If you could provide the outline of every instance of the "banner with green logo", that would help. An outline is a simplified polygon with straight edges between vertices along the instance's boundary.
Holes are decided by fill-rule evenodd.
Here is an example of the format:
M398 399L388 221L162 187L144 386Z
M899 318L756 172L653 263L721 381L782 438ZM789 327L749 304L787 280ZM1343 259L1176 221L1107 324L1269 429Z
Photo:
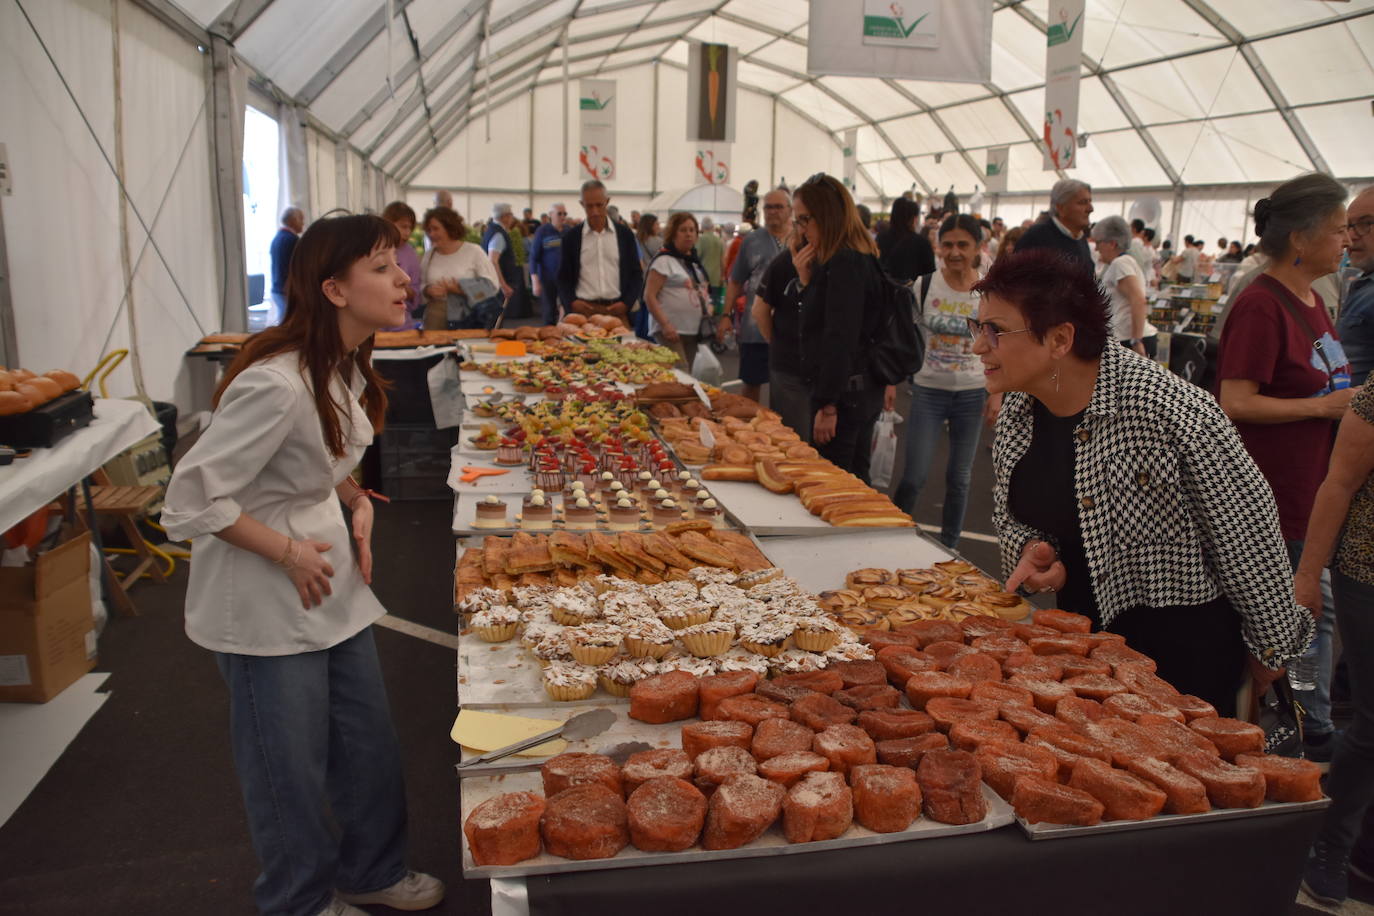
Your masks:
M1008 191L1008 179L1009 147L988 148L985 173L987 192L992 193L999 193Z
M1043 132L1043 166L1044 170L1069 169L1077 166L1076 156L1078 145L1078 113L1085 13L1085 0L1050 0L1047 35L1047 56Z
M807 73L944 81L991 82L992 27L994 0L810 0Z
M580 129L578 155L580 180L597 179L606 182L616 177L616 80L581 80L579 86L579 111Z

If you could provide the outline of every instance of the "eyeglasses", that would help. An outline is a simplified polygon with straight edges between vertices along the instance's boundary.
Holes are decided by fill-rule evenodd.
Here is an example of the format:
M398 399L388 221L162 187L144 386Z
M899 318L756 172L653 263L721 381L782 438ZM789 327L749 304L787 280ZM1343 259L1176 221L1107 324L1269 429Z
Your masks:
M1352 238L1360 237L1368 234L1374 230L1374 216L1362 218L1355 222L1350 223L1345 226L1346 230Z
M1012 330L1000 330L996 325L989 321L981 322L971 317L966 319L970 335L975 338L982 336L986 341L991 349L997 349L999 344L999 338L1004 335L1028 332L1030 328L1024 328Z
M764 204L762 209L769 210L779 210L786 209L787 205L783 204L776 203L774 204Z
M813 218L808 214L796 214L793 218L794 224L800 228L804 228L812 222Z

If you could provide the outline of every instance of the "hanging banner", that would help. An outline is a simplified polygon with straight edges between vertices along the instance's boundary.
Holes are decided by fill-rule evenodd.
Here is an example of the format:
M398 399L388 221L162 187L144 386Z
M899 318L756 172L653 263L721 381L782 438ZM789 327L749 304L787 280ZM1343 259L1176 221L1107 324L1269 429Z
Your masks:
M715 144L697 144L694 150L692 177L693 184L729 185L730 176L730 143L717 143Z
M581 80L579 89L580 143L578 173L581 181L595 178L602 181L614 180L616 172L616 80Z
M1084 25L1085 0L1051 0L1048 21L1044 130L1044 170L1069 169L1076 167L1078 113Z
M857 162L857 128L852 128L845 131L843 149L843 181L845 185L852 193L856 188Z
M690 46L687 109L687 140L730 143L734 140L735 128L737 51L727 45L695 43Z
M1009 147L1004 147L988 148L985 171L987 191L991 193L1007 192L1008 187L1008 177L1007 173L1009 158Z
M810 0L807 73L962 82L991 82L993 0Z

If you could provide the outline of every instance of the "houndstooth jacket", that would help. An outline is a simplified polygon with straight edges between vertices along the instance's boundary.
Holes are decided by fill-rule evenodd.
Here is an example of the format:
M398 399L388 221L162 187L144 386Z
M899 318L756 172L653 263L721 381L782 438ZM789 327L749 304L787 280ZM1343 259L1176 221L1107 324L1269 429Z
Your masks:
M1273 669L1305 650L1313 633L1311 616L1295 603L1291 572L1271 489L1244 448L1232 424L1208 393L1122 346L1106 346L1090 402L1076 430L1075 494L1086 555L1103 626L1131 607L1197 606L1224 594L1242 618L1243 638L1251 653ZM1012 517L1007 506L1010 475L1030 446L1033 430L1032 398L1024 392L1007 393L996 425L994 516L999 536L1003 575L1011 575L1028 541L1052 539Z

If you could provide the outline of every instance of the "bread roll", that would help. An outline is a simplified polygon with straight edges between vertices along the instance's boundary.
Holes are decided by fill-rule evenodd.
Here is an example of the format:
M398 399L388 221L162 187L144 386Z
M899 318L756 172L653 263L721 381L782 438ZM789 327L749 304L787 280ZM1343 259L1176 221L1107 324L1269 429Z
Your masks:
M25 369L12 369L11 374L16 385L30 380L35 377L34 373Z
M32 406L32 402L24 394L14 390L2 390L0 394L0 416L12 415L27 412Z
M4 392L13 391L16 383L12 373L6 370L0 369L0 392Z
M563 317L564 323L580 327L587 324L587 317L577 313L571 313Z
M44 390L38 386L34 385L31 380L19 383L14 390L26 399L29 405L29 409L33 409L47 402L50 398Z
M44 374L45 376L57 383L62 392L72 391L80 387L80 379L73 374L64 370L53 370Z

